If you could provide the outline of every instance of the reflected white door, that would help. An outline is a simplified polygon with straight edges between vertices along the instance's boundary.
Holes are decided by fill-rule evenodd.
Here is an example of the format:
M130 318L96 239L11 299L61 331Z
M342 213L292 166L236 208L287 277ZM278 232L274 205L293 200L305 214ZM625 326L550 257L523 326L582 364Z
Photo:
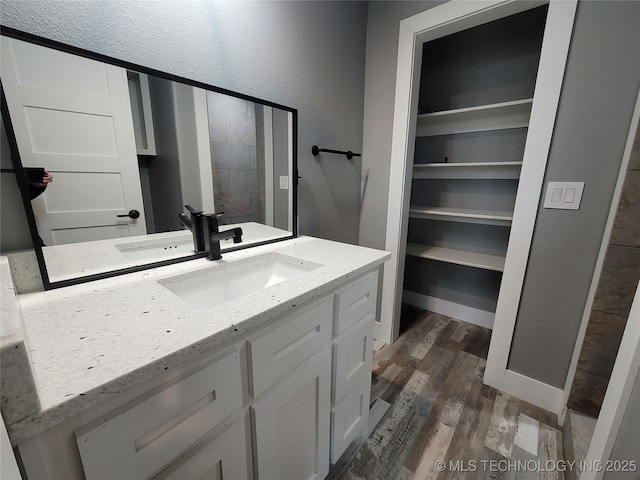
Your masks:
M122 68L13 39L3 37L1 47L2 80L22 162L25 167L43 167L55 177L44 193L32 201L40 235L46 245L52 245L146 234L145 222L126 71ZM131 210L139 210L140 218L117 217Z

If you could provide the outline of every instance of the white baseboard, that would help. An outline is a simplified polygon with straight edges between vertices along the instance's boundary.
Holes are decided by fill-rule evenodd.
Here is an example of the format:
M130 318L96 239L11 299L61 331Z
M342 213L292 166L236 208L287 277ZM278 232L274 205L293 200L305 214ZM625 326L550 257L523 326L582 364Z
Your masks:
M558 425L564 420L564 410L563 389L557 388L513 371L507 369L505 373L504 380L501 390L505 392L551 412L558 416Z
M480 326L491 329L493 325L495 314L492 312L482 310L434 297L425 295L407 290L403 290L403 302L427 310Z

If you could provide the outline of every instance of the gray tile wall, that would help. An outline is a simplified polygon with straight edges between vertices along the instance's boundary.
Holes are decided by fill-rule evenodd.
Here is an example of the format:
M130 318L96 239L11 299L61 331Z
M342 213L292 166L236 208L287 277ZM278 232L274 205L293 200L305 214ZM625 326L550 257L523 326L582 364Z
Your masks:
M264 213L264 157L259 161L259 157L264 151L264 139L257 137L257 131L264 131L256 128L256 109L261 113L261 106L257 106L252 102L214 92L207 92L207 101L209 121L209 134L211 150L213 175L214 199L217 211L224 211L226 215L221 220L222 224L250 221L265 222Z

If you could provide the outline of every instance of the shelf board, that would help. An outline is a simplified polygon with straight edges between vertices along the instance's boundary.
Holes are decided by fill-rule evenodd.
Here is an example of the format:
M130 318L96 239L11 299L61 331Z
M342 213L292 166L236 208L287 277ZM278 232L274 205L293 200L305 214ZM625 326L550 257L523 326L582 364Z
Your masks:
M483 210L441 207L410 207L409 216L412 218L452 221L468 223L475 223L502 226L509 226L513 218L513 212Z
M495 162L441 163L414 164L413 169L413 179L519 179L522 161L515 161L513 162Z
M504 269L505 257L447 248L413 243L407 243L406 252L407 255L449 263L488 270L502 272Z
M529 120L533 99L519 100L437 112L418 115L417 122L416 136L420 137L485 131L527 127Z

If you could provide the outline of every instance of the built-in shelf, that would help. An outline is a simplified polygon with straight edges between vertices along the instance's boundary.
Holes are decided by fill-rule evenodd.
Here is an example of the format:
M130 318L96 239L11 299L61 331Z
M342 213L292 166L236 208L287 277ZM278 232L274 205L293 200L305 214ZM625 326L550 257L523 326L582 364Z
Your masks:
M448 248L412 243L407 243L406 252L407 255L465 266L501 272L504 270L505 257Z
M417 122L416 136L431 136L475 132L495 130L528 127L529 120L533 99L519 100L437 112L418 115Z
M512 162L495 162L443 163L414 164L413 175L413 179L514 179L518 179L522 165L522 161L516 161Z
M415 206L410 208L409 215L412 218L452 221L469 223L473 223L503 226L510 226L513 216L512 212L495 211L444 207L421 207Z

